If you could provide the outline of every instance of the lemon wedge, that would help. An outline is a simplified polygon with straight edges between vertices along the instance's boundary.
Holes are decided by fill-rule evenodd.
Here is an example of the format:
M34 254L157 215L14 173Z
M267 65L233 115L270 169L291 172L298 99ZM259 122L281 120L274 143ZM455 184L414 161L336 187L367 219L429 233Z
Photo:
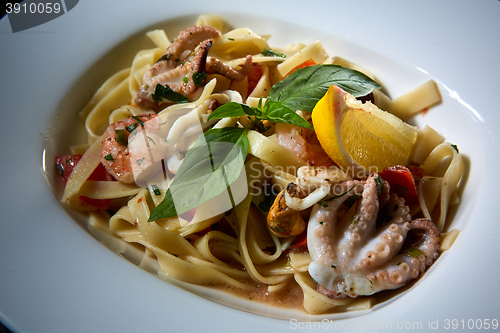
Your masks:
M322 99L318 101L312 113L312 120L315 131L322 148L338 166L351 175L357 178L364 178L375 172L380 172L387 167L395 165L404 165L408 162L412 149L417 137L417 129L391 114L380 109L370 102L363 103L337 86L332 85Z

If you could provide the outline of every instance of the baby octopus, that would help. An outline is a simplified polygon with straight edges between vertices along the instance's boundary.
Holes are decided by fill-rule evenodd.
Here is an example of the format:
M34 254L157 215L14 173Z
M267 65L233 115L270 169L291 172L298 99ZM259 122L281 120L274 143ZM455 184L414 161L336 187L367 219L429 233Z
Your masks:
M252 57L249 55L241 69L235 69L225 64L218 59L213 57L207 57L214 39L221 37L220 31L213 27L209 26L195 26L182 31L179 35L171 44L162 56L143 76L143 84L136 97L135 102L140 107L155 109L158 105L153 98L158 84L166 86L175 92L184 95L190 100L195 99L199 90L205 83L207 75L212 74L220 74L233 80L239 81L243 80L250 69L252 65Z
M360 295L369 295L384 290L400 288L409 281L418 277L437 258L440 245L440 232L432 221L425 219L416 219L412 221L408 206L404 204L404 199L389 191L389 185L375 174L364 180L344 180L335 184L334 189L336 195L323 201L322 205L315 205L312 211L307 230L307 245L313 261L309 266L309 273L318 284L316 290L332 298L356 297ZM344 215L346 200L357 195L359 197L354 205ZM415 241L404 241L415 237ZM419 239L416 235L423 235Z

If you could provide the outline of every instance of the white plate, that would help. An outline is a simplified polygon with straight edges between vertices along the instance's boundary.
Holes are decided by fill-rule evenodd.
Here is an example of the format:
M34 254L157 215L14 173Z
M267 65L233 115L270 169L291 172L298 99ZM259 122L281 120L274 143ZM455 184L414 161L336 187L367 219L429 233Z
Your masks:
M0 233L0 321L16 332L64 332L211 331L237 330L241 332L279 332L296 328L357 330L410 328L404 331L424 331L433 328L469 331L481 323L483 330L499 317L500 296L497 286L496 268L500 227L495 214L498 180L496 168L500 164L497 89L500 72L500 44L498 39L500 0L407 2L395 1L291 1L283 2L255 1L243 4L233 1L190 1L189 5L156 0L108 2L88 0L79 2L69 13L40 26L13 35L7 17L0 20L0 85L2 121L2 189ZM217 304L162 281L118 256L100 244L63 211L49 188L42 166L47 128L56 110L65 107L70 116L60 118L58 136L70 130L68 123L102 81L116 69L109 65L109 51L136 33L163 22L193 22L200 13L219 13L235 26L249 26L259 33L272 33L271 44L280 46L293 41L311 42L320 38L331 55L341 55L371 69L393 97L432 78L438 82L445 102L414 121L420 126L429 123L468 156L467 186L453 222L462 232L454 245L412 289L380 308L351 319L314 324L263 317ZM126 59L117 58L112 61L115 67L125 66Z

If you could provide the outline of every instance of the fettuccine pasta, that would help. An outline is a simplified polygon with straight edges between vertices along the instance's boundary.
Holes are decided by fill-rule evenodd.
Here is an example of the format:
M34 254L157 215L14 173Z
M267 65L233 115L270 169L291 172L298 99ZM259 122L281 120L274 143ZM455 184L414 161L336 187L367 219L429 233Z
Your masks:
M270 37L243 27L227 31L219 15L201 15L194 26L176 36L168 36L162 29L147 32L152 48L138 51L130 66L109 77L78 115L83 122L88 138L55 160L65 186L61 203L88 215L88 228L97 238L117 252L125 255L132 248L141 253L135 263L154 271L166 280L214 288L260 302L298 309L312 315L369 309L380 301L378 293L399 288L421 275L440 254L451 247L460 231L451 229L447 217L450 206L458 204L464 161L457 147L429 127L420 130L405 165L392 165L366 177L359 177L338 166L312 131L311 109L291 108L302 99L315 99L307 94L288 104L286 97L277 97L277 86L282 82L280 93L287 95L286 84L293 84L300 91L300 78L308 69L351 71L373 86L376 78L370 71L348 60L330 55L319 41L307 45L298 43L279 48L269 45ZM418 88L393 103L386 93L375 89L362 98L382 110L407 115L435 104L440 97L437 85L429 84L424 88L433 92L427 104L416 107L411 101L423 99L411 94L431 94Z

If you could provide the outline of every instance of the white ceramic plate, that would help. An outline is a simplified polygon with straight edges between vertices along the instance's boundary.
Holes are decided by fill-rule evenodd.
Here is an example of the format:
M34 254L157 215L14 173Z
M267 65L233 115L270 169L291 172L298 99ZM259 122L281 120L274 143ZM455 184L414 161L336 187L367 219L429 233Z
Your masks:
M500 294L497 287L496 266L498 260L500 225L495 214L498 182L496 170L500 163L498 141L500 137L496 82L500 76L500 44L498 40L500 1L354 1L255 1L243 4L235 1L191 1L187 3L149 0L109 2L85 0L59 18L23 32L12 33L7 17L0 20L0 84L2 123L2 189L0 233L0 321L16 332L98 332L201 331L279 332L301 328L363 331L404 329L408 331L426 331L433 328L467 331L487 330L499 318ZM154 26L179 23L179 30L203 13L218 13L235 26L249 26L259 33L272 33L271 45L283 46L292 41L311 42L320 38L331 55L343 56L372 70L393 97L432 78L438 82L443 95L443 103L415 121L419 126L429 124L458 146L468 161L467 185L452 223L463 232L454 245L413 288L383 306L350 319L312 323L268 318L214 303L165 282L118 256L100 244L62 209L50 189L43 168L43 153L48 132L61 137L71 131L69 123L102 81L116 69L126 66L127 59L120 56L125 39ZM66 109L53 130L48 128L56 110Z

